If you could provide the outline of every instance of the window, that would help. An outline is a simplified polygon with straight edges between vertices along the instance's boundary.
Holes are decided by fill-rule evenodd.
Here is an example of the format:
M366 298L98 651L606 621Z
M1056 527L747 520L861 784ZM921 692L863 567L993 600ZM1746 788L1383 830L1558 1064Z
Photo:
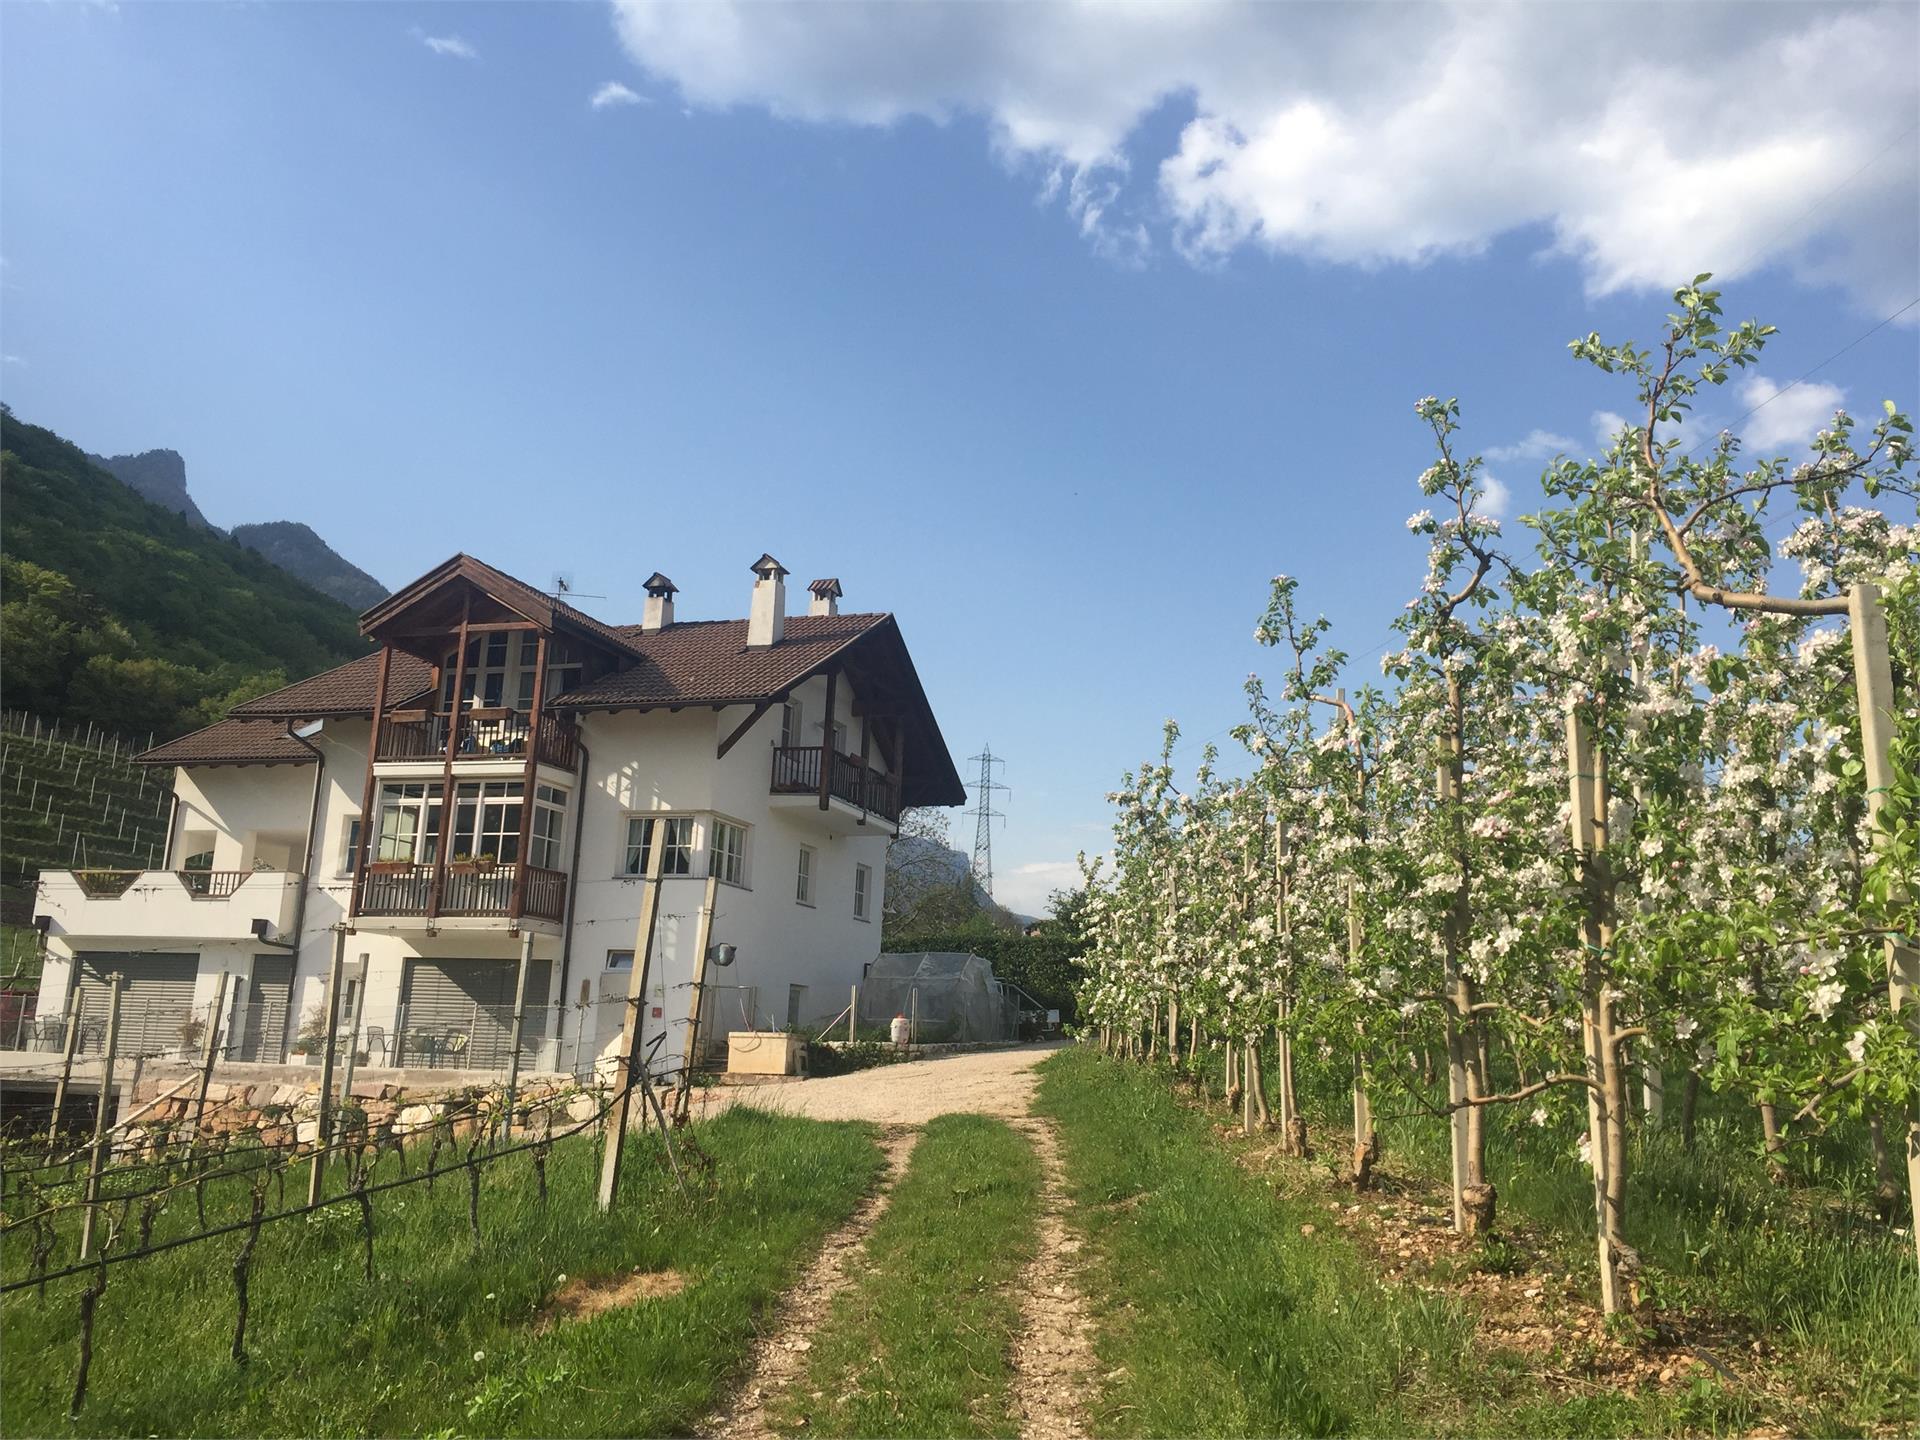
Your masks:
M454 833L451 841L453 858L490 856L500 863L513 863L519 860L519 840L522 815L523 782L518 780L465 781L456 787L456 809Z
M853 911L855 918L865 921L869 919L870 898L872 870L870 866L862 864L856 867L855 878Z
M629 949L625 950L608 950L605 968L609 971L631 971L635 951Z
M802 712L798 700L790 700L782 706L781 730L779 745L784 748L796 746L802 744Z
M814 862L814 851L812 847L802 846L799 851L796 885L796 900L799 904L811 906L815 903L813 882Z
M408 782L386 784L381 789L375 859L381 861L406 861L429 865L436 857L442 805L442 789L438 783Z
M362 822L359 816L348 817L346 822L339 874L350 875L357 871L360 857Z
M623 874L642 877L648 873L652 844L656 830L661 831L665 848L660 873L664 876L684 876L693 874L693 820L689 817L651 817L633 816L628 821Z
M744 827L730 822L716 820L712 827L712 841L709 860L710 872L724 883L741 886L746 884L745 852L746 832Z
M542 784L536 787L536 802L533 818L529 860L532 865L548 869L560 869L560 844L563 825L566 792L555 787Z

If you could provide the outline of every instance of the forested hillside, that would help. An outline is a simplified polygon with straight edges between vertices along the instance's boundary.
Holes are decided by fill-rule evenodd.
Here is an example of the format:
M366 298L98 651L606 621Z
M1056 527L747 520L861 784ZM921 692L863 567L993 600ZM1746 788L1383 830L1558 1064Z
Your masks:
M364 653L353 612L237 542L145 500L55 433L0 412L0 481L1 657L8 706L52 717L80 718L121 734L172 736L219 717L234 702Z

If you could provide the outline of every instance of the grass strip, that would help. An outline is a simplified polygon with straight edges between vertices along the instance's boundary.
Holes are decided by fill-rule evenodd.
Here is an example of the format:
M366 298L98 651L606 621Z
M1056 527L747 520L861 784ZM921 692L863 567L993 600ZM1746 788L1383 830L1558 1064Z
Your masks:
M78 1345L80 1276L7 1297L1 1310L0 1397L8 1435L476 1435L621 1436L687 1433L741 1366L761 1313L874 1182L883 1161L865 1126L809 1121L734 1107L693 1132L715 1162L712 1178L683 1199L656 1158L657 1139L634 1136L618 1205L605 1217L595 1210L598 1146L586 1136L554 1147L543 1206L527 1162L514 1158L484 1172L479 1246L468 1237L466 1183L456 1174L376 1201L376 1282L364 1281L360 1215L351 1204L265 1227L254 1255L246 1366L228 1358L236 1304L230 1268L241 1237L207 1242L115 1267L98 1308L88 1402L77 1423L65 1417ZM678 1271L685 1288L611 1309L593 1318L540 1326L541 1315L570 1279L619 1279L638 1271ZM245 1206L245 1182L229 1181L208 1203L209 1220Z
M1075 1048L1044 1062L1037 1106L1060 1123L1068 1187L1092 1257L1088 1291L1100 1326L1095 1342L1106 1382L1091 1406L1092 1428L1101 1437L1434 1434L1550 1436L1742 1432L1757 1418L1755 1402L1703 1382L1677 1396L1599 1391L1571 1376L1572 1391L1550 1388L1525 1358L1476 1339L1474 1310L1464 1300L1413 1285L1389 1286L1326 1221L1325 1201L1285 1198L1237 1164L1203 1117L1178 1101L1166 1073Z
M1019 1432L1010 1410L1008 1353L1019 1324L1019 1299L1013 1283L1033 1254L1041 1169L1026 1138L999 1120L959 1114L939 1117L929 1124L889 1205L871 1235L857 1280L836 1302L811 1352L807 1382L780 1404L775 1423L784 1432L863 1437L1012 1436Z

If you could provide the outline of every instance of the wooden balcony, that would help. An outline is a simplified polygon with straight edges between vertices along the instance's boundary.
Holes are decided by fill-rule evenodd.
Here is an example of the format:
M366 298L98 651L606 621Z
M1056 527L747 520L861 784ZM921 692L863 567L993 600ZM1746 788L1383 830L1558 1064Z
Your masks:
M866 813L878 815L892 823L899 821L899 790L894 780L867 767L856 757L839 754L824 746L780 746L773 749L771 792L776 795L821 794L822 783L821 770L824 762L828 767L826 793Z
M560 923L564 920L567 882L566 873L541 867L504 864L483 868L450 864L436 905L434 901L435 870L431 864L374 863L361 878L355 900L354 914L372 917L431 917L512 919L515 889L524 871L520 918Z
M531 742L538 763L572 771L578 761L577 728L570 717L544 713L535 725L527 713L504 706L460 711L457 727L451 725L454 718L445 713L391 712L383 720L380 730L378 761L437 761L445 759L451 729L455 761L472 760L525 759Z

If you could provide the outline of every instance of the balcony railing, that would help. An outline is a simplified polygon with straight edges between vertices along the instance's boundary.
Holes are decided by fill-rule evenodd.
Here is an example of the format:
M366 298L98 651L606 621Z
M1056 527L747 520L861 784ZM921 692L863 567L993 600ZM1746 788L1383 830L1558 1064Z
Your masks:
M857 758L832 752L821 746L777 746L773 751L771 790L774 794L819 794L821 786L821 765L829 762L828 793L868 813L877 814L891 822L899 820L898 788L892 779L869 768Z
M195 899L224 899L233 895L253 872L248 871L183 870L176 872L182 885Z
M525 918L558 922L564 919L567 878L563 871L507 863L484 868L455 863L448 866L437 906L432 904L435 874L432 864L397 865L386 861L370 865L360 883L354 912L362 916L425 917L431 914L448 917L511 918L516 883L524 869L521 915Z
M536 727L527 713L505 707L466 710L460 714L454 756L457 760L478 759L525 758L530 741L535 744L538 762L571 771L577 760L577 729L571 717L543 713ZM378 759L384 761L437 760L446 756L451 716L444 713L397 712L382 720Z

